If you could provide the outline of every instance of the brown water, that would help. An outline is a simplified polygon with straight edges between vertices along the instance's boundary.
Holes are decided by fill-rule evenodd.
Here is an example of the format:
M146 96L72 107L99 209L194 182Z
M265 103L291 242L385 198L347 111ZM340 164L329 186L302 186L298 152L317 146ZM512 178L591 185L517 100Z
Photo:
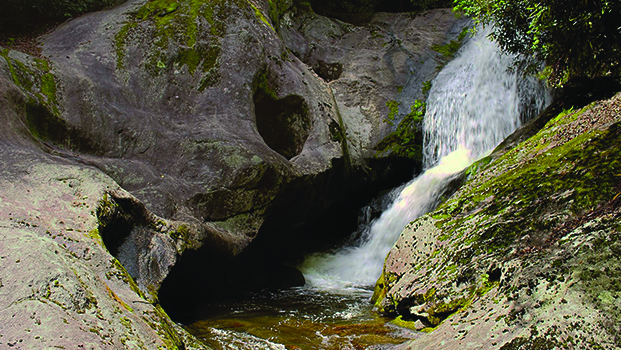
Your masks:
M214 349L249 349L301 349L305 350L324 349L388 349L415 337L415 332L391 324L389 319L379 316L373 309L369 301L372 291L361 289L341 290L332 292L308 288L298 288L282 291L257 293L242 301L218 303L206 306L204 319L187 326L186 329Z

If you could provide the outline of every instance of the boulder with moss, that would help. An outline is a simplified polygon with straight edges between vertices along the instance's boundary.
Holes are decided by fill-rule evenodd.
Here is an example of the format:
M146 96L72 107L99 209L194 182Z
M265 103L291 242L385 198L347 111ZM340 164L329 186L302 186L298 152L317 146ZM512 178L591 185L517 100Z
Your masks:
M429 47L447 41L457 20L449 10L438 10L418 16L378 14L370 25L359 27L316 15L302 4L283 1L218 0L208 1L131 0L111 9L86 15L68 22L43 38L43 53L49 60L49 69L54 78L54 108L43 118L53 132L39 135L41 139L60 148L59 153L98 168L144 204L155 215L196 227L198 246L209 237L217 236L215 247L233 256L242 251L257 235L269 214L277 224L284 217L288 218L276 230L285 232L307 220L306 213L323 214L363 188L393 185L408 178L416 165L410 160L407 167L390 166L392 160L375 161L373 145L392 130L384 121L387 100L407 99L406 93L421 91L417 85L433 76L439 58ZM305 51L296 49L291 37L309 37L313 32L321 33L304 43ZM308 47L325 48L342 47L320 57ZM333 59L343 60L343 75L337 75ZM111 245L120 245L128 236L119 235ZM300 32L296 27L302 20L307 22ZM304 195L310 186L315 189L313 195ZM366 47L365 55L357 55L361 47ZM295 242L295 237L276 237ZM415 69L423 60L425 69Z
M405 349L424 349L441 346L445 349L528 349L579 348L610 349L621 347L620 263L618 259L621 210L621 93L612 98L595 102L583 108L566 110L548 122L542 130L510 150L503 149L500 156L485 158L471 168L465 185L433 212L414 221L406 228L387 257L382 277L376 286L375 303L386 314L396 316L402 321L416 322L427 333L401 347Z

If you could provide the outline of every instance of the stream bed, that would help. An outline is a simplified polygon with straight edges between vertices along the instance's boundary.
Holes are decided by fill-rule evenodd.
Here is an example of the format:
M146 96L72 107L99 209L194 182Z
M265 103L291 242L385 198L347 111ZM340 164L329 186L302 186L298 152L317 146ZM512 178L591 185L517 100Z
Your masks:
M391 324L390 319L380 316L374 311L370 302L372 290L361 288L352 288L347 290L331 291L308 287L300 287L287 290L255 293L242 300L209 305L205 308L209 310L202 320L189 325L185 328L215 350L234 349L238 350L263 349L390 349L393 345L403 343L415 337L417 332Z

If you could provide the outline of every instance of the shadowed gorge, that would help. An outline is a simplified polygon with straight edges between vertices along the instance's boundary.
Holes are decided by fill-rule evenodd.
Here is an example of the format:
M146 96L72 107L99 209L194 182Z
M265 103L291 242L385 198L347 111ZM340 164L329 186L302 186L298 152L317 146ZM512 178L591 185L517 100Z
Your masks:
M0 348L16 349L301 350L384 349L396 350L621 349L621 241L621 86L618 43L619 1L562 2L531 0L420 0L379 1L375 0L80 0L74 1L8 0L0 16L0 243Z
M181 256L164 281L158 295L163 307L174 320L186 322L196 321L198 317L210 317L222 313L226 308L226 303L239 302L255 293L267 290L278 290L305 285L305 279L296 267L308 253L341 245L357 227L361 208L369 203L377 193L384 191L407 181L416 170L418 163L405 159L398 161L369 160L370 167L359 168L352 172L345 172L343 163L335 164L333 170L313 177L297 179L288 184L277 198L257 236L244 252L238 255L227 254L208 246L186 252Z

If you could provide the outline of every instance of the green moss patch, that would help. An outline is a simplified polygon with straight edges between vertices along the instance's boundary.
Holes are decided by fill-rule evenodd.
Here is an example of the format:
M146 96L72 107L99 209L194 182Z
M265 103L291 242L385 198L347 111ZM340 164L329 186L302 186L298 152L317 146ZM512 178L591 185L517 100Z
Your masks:
M155 76L159 75L164 71L173 69L178 70L185 66L193 77L197 72L201 72L201 79L196 86L200 91L215 84L219 78L217 72L219 65L220 49L220 39L225 33L226 19L232 14L229 2L225 0L212 1L200 0L153 0L148 2L133 13L126 24L118 31L115 37L115 49L117 57L117 68L124 69L129 51L133 50L135 41L149 41L150 47L142 63L150 74Z
M13 82L39 104L49 109L52 113L56 115L60 114L57 92L57 83L55 77L52 72L48 61L41 59L29 59L19 60L10 56L10 50L6 49L1 49L0 55L7 63Z
M25 123L32 135L39 140L53 143L62 147L70 149L80 148L85 149L90 149L90 144L88 139L79 134L61 117L61 109L58 83L48 61L43 59L37 59L13 53L7 49L3 49L0 53L0 58L6 61L13 83L25 93L27 97L24 106Z
M411 106L411 110L399 123L395 131L383 138L373 149L380 154L390 153L395 156L411 158L419 161L422 160L422 144L423 140L422 129L422 122L426 109L426 104L420 100L416 100ZM389 114L385 121L392 125L399 112L399 104L395 101L390 101L386 103L389 108Z
M454 58L457 51L462 47L463 41L471 29L467 28L463 28L458 37L457 40L453 40L443 45L432 45L431 49L441 54L444 59L448 61Z

